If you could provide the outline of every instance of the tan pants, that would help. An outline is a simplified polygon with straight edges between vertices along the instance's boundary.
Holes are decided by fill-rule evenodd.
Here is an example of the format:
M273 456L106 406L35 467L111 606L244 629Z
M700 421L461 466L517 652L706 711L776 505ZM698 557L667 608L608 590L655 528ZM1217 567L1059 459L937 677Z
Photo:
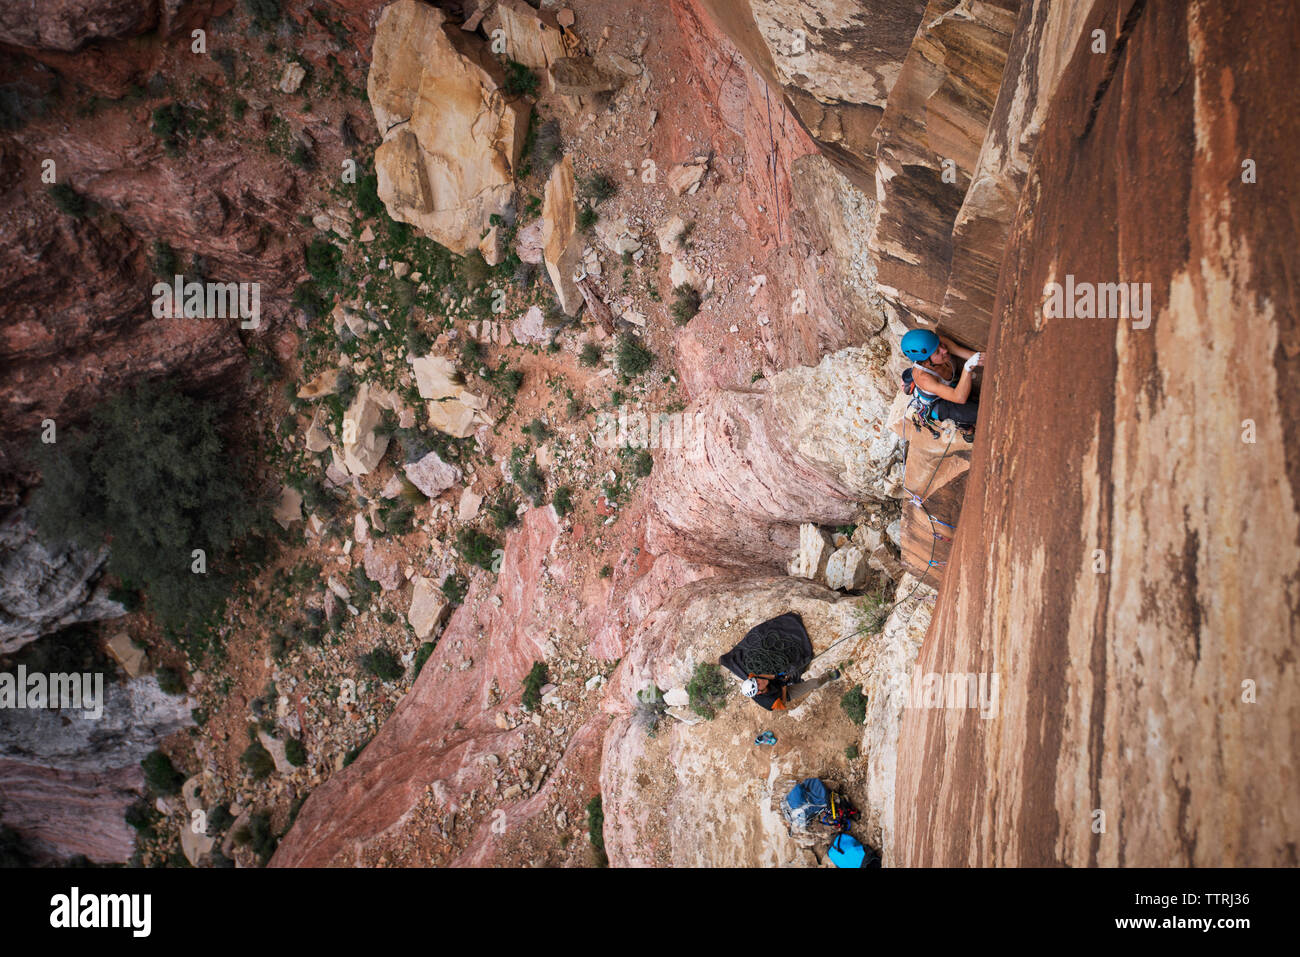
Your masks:
M787 706L793 708L812 692L833 680L829 674L818 678L806 680L787 686Z

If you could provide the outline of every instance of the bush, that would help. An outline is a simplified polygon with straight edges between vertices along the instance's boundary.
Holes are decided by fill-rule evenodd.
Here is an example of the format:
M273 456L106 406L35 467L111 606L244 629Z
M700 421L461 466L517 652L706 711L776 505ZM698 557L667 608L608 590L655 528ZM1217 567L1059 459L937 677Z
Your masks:
M851 761L858 759L860 753L857 745L850 745L845 748L845 758Z
M633 473L636 477L641 478L649 476L652 472L654 461L652 453L645 449L637 450L633 458Z
M307 753L304 745L298 738L289 738L285 743L285 753L287 761L292 765L296 767L301 767L307 762Z
M511 97L535 95L539 81L537 75L525 65L510 58L506 64L506 74L503 89L507 95Z
M517 513L519 501L511 490L505 489L496 502L488 506L488 511L498 529L505 529L517 525L519 521Z
M135 830L142 839L149 840L155 838L157 834L155 826L161 815L147 800L142 798L129 805L124 815L125 822Z
M435 642L427 641L421 644L417 650L414 658L413 667L413 677L418 677L424 665L435 650L436 646Z
M525 378L524 372L518 369L508 368L503 365L491 377L491 382L501 394L505 398L509 399L514 397L518 392Z
M462 577L453 574L447 576L440 587L443 594L453 606L462 604L466 593L466 582Z
M707 719L714 719L725 704L727 691L726 682L721 669L714 663L702 662L697 665L691 678L686 687L689 697L689 703L691 710Z
M662 690L652 683L637 693L637 704L633 718L634 722L643 730L647 737L654 738L667 711L667 707Z
M278 839L273 835L270 813L260 812L251 816L248 824L235 833L235 842L243 846L248 846L257 856L263 866L273 854L278 844Z
M584 204L578 213L576 223L579 231L584 231L593 227L599 219L599 216L591 206Z
M568 486L562 486L555 491L552 503L558 516L562 518L572 513L574 506L572 495L572 489Z
M146 784L153 793L160 796L167 796L179 793L185 778L173 765L167 755L156 749L140 761L144 773Z
M540 418L534 418L528 425L524 427L523 431L533 439L538 442L542 442L551 435L550 429L542 422Z
M515 483L532 502L534 506L541 505L545 495L545 478L534 458L530 457L525 460L522 453L523 449L516 449L511 462L511 477Z
M527 151L530 164L543 178L548 176L553 166L559 159L563 152L560 124L555 120L549 120L537 127L531 146Z
M841 698L840 704L845 713L855 725L862 725L866 718L866 707L868 699L862 692L860 684L845 693Z
M620 335L616 349L616 361L619 373L625 380L633 378L645 372L653 363L655 356L650 350L646 348L631 334L625 333Z
M258 741L254 740L241 755L241 763L249 770L256 781L262 780L270 776L275 770L274 761L269 751Z
M173 695L180 695L185 693L187 689L186 683L183 673L175 668L164 666L156 669L156 675L159 687L165 693Z
M193 125L192 118L184 105L174 102L155 108L152 112L151 132L161 140L167 155L175 157L180 154L184 140L189 134Z
M257 23L263 29L273 26L279 22L282 17L281 0L243 0L244 8Z
M305 264L313 278L321 287L332 289L339 285L338 267L341 259L341 251L328 239L317 236L304 250Z
M237 540L251 527L253 514L239 470L233 467L218 430L216 408L164 387L148 385L100 405L92 415L90 427L74 432L53 445L37 445L35 453L44 480L34 499L34 513L41 530L51 541L72 541L95 551L112 538L108 570L120 579L145 588L150 609L165 628L182 637L197 632L216 615L226 596L226 582L221 566ZM192 572L193 548L205 551L206 574Z
M465 560L471 564L495 573L495 552L502 547L500 542L473 528L462 528L457 534L457 549Z
M592 205L597 205L612 197L617 191L617 183L608 176L602 173L598 173L585 178L580 181L581 192L588 197Z
M49 191L52 202L59 211L75 219L81 219L85 217L90 207L89 201L81 194L67 184L57 184L50 187Z
M687 284L682 284L674 287L674 300L671 307L671 312L675 322L679 325L684 325L699 312L701 301L701 296L698 290Z
M603 804L602 795L598 794L588 802L586 809L588 821L588 828L589 840L597 855L598 866L605 867L608 863L603 834Z
M593 367L599 364L603 358L603 354L600 348L594 343L588 342L583 347L579 355L579 360L584 366Z
M541 699L540 689L547 683L547 668L543 662L535 661L523 683L522 702L527 711L535 711L540 707Z
M613 569L611 565L605 564L599 570L598 574L601 579L607 579L611 577L613 573Z
M373 650L360 656L359 662L363 668L383 681L391 682L400 679L406 671L394 654L382 645Z
M357 208L365 218L376 218L386 211L385 207L377 192L377 175L373 173L366 173L359 178L357 184Z
M228 829L235 819L230 812L228 804L223 803L218 805L209 813L207 821L207 834L212 835L222 833Z

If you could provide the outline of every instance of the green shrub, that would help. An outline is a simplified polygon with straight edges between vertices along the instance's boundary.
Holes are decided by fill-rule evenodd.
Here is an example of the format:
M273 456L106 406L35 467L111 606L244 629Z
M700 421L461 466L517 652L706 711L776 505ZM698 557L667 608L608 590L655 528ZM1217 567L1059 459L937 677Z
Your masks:
M528 425L524 427L523 431L533 439L538 442L542 442L551 435L550 429L542 422L540 418L534 418Z
M180 695L185 693L187 689L184 674L178 669L167 666L163 666L156 669L156 676L160 689L165 693L173 695Z
M522 702L527 711L535 711L540 707L541 699L540 689L547 683L547 669L545 663L536 660L523 683Z
M90 426L61 437L57 444L36 446L35 455L44 479L34 499L34 515L45 536L54 541L74 541L95 551L111 538L109 572L146 590L150 609L164 627L180 638L200 633L224 603L227 587L222 567L237 540L252 527L253 511L238 468L234 468L217 427L217 408L161 386L148 385L102 404L92 414ZM192 572L194 548L205 551L206 574Z
M361 655L359 661L363 668L383 681L390 682L400 679L406 671L395 655L385 647L379 646L369 652Z
M464 599L467 587L465 579L455 574L447 575L440 588L443 594L453 606L460 605Z
M366 173L359 178L357 184L357 196L356 201L358 210L367 218L378 218L381 214L386 213L386 209L377 192L377 175L373 173Z
M537 75L525 65L512 59L506 62L505 79L503 89L507 95L511 97L535 95L539 81Z
M845 748L845 758L851 761L858 759L860 753L857 745L850 745Z
M260 27L264 29L271 27L278 23L282 17L281 0L243 0L244 8Z
M256 855L263 866L274 853L278 843L278 839L273 832L270 813L260 812L251 816L248 824L238 830L234 837L237 844L249 847Z
M457 534L457 549L465 560L471 564L495 573L495 552L502 547L500 542L473 528L462 528Z
M562 486L557 488L553 497L552 504L558 516L562 518L572 513L574 509L572 490L569 486Z
M301 767L307 762L307 753L305 747L299 738L289 738L285 743L285 752L286 760L292 765L296 767Z
M313 282L305 282L298 285L295 289L291 299L291 304L306 313L309 318L318 319L324 316L329 310L328 305Z
M157 836L155 825L161 816L154 806L142 798L129 805L125 812L123 820L136 831L143 840L151 840Z
M619 373L626 380L636 377L649 369L655 358L653 353L645 347L631 334L623 333L619 338L616 350L616 362Z
M594 343L588 342L583 347L579 355L579 360L584 366L593 367L599 364L603 358L602 350Z
M584 231L593 227L599 221L599 214L589 205L584 204L578 213L576 221L577 227L579 231Z
M315 281L322 287L329 289L336 288L339 284L338 268L341 258L341 251L328 239L317 236L304 249L305 265Z
M603 867L607 866L608 862L603 833L603 804L601 795L597 794L588 803L586 807L589 840L597 855L598 866Z
M517 498L511 489L506 489L501 494L497 501L487 507L497 529L504 529L512 527L519 523L517 511L519 503Z
M526 374L521 370L507 367L503 365L493 373L490 380L499 393L505 398L509 399L515 397L522 385Z
M599 204L612 197L617 191L617 183L608 176L602 173L598 173L584 178L580 182L580 190L590 201L593 206Z
M164 796L174 795L179 792L185 778L173 765L169 757L158 750L154 750L141 761L147 786L155 795Z
M431 641L426 641L421 644L416 652L413 663L413 677L418 677L423 667L436 648L436 643Z
M684 325L699 312L701 304L701 296L698 290L687 284L682 284L674 287L674 299L670 309L675 322L679 325Z
M613 573L613 568L610 564L605 564L599 570L598 574L601 579L607 579L611 577Z
M175 101L155 108L152 112L151 132L162 142L166 154L174 157L179 155L184 142L191 132L194 124L192 116L185 106Z
M512 456L511 465L511 478L520 489L531 501L534 506L541 505L545 495L545 477L533 457L524 458L523 450L517 448Z
M230 812L228 804L222 803L213 808L207 819L207 834L214 835L225 832L236 819Z
M68 185L62 183L51 186L49 191L52 202L59 211L75 219L83 219L89 210L89 202L84 196Z
M253 740L241 755L240 761L250 772L255 780L260 781L270 776L275 770L274 760L268 750L257 740Z
M641 478L649 476L653 469L654 462L652 453L644 448L636 451L633 457L633 473L636 477Z
M861 725L866 720L866 709L868 698L862 693L861 684L844 693L840 700L841 708L854 724Z
M563 147L560 124L554 119L547 121L536 127L536 131L532 138L531 146L526 145L525 153L529 158L529 165L544 178L549 175L553 166L563 154ZM530 201L526 211L536 212Z
M689 703L691 710L707 719L714 719L726 703L727 686L722 670L715 664L708 662L702 662L697 665L691 678L686 687L689 697Z

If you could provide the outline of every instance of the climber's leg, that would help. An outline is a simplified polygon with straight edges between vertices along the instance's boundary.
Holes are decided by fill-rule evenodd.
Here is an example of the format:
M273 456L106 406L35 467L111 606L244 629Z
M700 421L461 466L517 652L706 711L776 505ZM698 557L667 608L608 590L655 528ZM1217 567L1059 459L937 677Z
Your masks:
M838 677L838 672L833 672L818 678L805 680L789 686L787 690L787 703L792 708L813 691L828 683Z
M934 404L932 418L936 420L946 420L950 419L960 426L971 426L975 425L979 409L978 400L972 400L965 403L959 404L943 399L939 399Z

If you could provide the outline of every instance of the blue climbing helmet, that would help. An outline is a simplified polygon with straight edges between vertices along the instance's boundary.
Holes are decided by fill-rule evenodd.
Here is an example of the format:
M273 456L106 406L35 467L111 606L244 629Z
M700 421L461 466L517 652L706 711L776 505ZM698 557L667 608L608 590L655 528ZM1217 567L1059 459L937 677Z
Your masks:
M940 345L940 339L932 330L916 329L906 333L901 340L901 348L903 353L914 361L921 362L929 358Z

